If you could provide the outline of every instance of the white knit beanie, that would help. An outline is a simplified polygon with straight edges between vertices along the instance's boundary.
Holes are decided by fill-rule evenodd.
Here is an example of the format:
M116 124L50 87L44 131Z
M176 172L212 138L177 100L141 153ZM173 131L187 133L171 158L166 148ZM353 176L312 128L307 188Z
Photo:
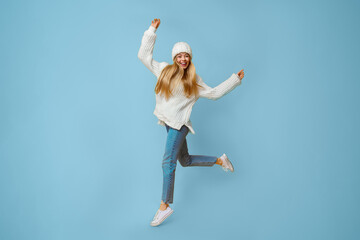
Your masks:
M172 59L174 59L174 58L178 53L185 52L189 54L192 59L192 51L190 45L185 42L177 42L174 46L172 50Z

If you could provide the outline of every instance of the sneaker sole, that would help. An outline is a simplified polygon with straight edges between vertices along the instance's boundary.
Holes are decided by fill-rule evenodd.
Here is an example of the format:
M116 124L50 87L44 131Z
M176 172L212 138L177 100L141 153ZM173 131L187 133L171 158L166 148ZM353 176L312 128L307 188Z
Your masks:
M170 211L172 212L170 212L166 215L165 216L159 223L152 223L151 221L150 225L152 226L156 226L160 225L163 221L173 213L173 210Z

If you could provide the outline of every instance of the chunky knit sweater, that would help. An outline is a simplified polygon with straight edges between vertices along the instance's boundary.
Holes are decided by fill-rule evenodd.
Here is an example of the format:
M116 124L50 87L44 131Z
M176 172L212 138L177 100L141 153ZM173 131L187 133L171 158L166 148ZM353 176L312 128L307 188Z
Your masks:
M206 85L200 76L196 74L197 83L203 87L199 87L199 95L197 96L186 97L184 93L183 85L179 84L177 88L172 92L172 95L167 101L165 97L159 94L155 94L156 98L156 105L153 113L158 119L158 124L162 125L166 124L171 127L178 130L184 125L188 127L191 133L195 134L190 118L192 108L199 97L207 98L213 100L217 100L231 91L237 86L241 84L241 79L237 74L233 73L229 78L217 86L213 88ZM138 58L158 79L163 69L170 63L164 62L158 62L153 59L153 51L156 38L156 28L150 26L144 33L138 54Z

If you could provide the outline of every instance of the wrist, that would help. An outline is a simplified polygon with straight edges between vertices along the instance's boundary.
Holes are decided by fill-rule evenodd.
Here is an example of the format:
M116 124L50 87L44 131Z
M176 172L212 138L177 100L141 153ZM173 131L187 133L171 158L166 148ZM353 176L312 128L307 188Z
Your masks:
M149 30L154 33L155 33L157 29L153 26L151 24L149 28L148 30Z

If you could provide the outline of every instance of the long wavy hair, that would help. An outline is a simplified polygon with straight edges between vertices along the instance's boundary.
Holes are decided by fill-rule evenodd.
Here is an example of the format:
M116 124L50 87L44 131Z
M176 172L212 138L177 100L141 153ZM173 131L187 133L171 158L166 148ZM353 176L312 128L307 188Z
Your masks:
M196 81L196 74L195 67L191 60L191 58L188 66L185 70L176 62L176 58L173 59L173 64L166 66L162 71L158 79L157 83L155 87L155 94L165 95L166 101L171 96L173 91L177 88L179 84L183 83L184 95L189 98L193 95L197 96L199 92L198 87L201 87Z

